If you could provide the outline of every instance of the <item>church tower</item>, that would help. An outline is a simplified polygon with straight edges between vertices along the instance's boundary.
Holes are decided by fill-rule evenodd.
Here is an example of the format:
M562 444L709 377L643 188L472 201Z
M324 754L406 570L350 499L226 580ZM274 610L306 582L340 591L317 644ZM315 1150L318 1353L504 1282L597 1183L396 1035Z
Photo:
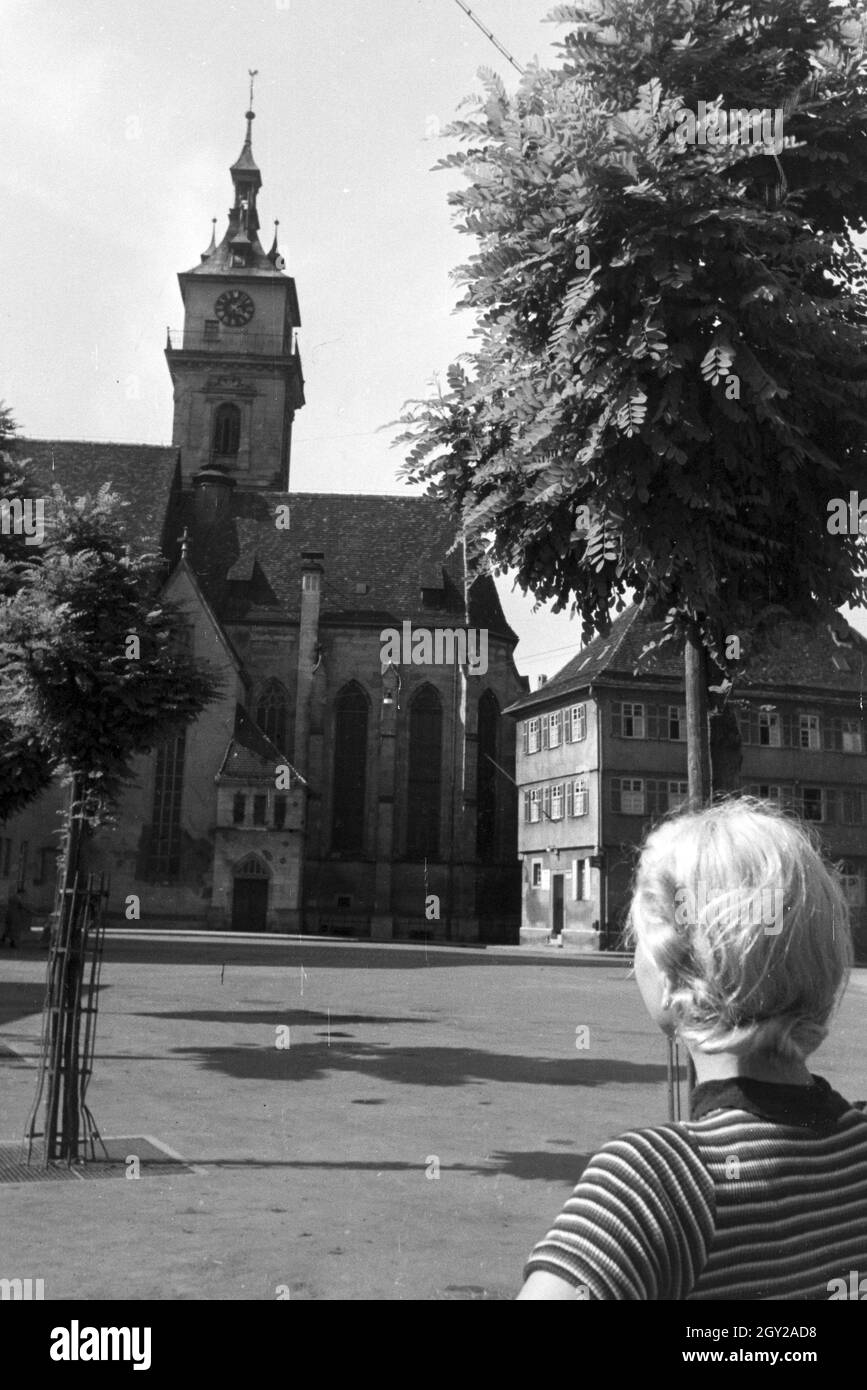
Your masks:
M184 307L183 330L169 330L166 355L174 389L173 445L179 447L184 486L189 486L195 473L215 465L229 472L239 487L288 491L292 426L295 413L304 403L303 374L296 339L300 316L294 279L283 273L284 261L278 250L276 225L272 248L266 254L260 242L257 201L263 178L252 154L252 73L244 148L230 170L235 192L226 232L218 246L214 235L198 266L178 276Z

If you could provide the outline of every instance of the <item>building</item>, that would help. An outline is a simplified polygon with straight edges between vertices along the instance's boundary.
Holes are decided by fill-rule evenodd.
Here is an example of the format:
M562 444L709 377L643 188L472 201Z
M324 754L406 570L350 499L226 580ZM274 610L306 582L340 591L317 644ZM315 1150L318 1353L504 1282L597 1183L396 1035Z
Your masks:
M512 660L516 643L490 577L471 582L446 509L429 498L298 493L290 491L292 426L305 401L296 289L275 241L266 254L259 239L258 199L262 181L252 150L250 111L243 150L231 169L234 197L226 231L179 280L184 309L183 327L169 333L166 355L174 390L173 444L169 448L62 441L18 440L35 496L57 481L76 496L107 482L129 502L130 540L166 555L165 594L186 612L192 650L213 664L222 694L182 736L141 759L111 831L101 831L88 846L88 865L111 874L111 916L155 924L373 935L517 940L519 913L513 727L500 713L527 688ZM60 793L54 790L0 829L0 892L20 882L38 910L52 904ZM383 661L383 632L407 628L413 644ZM486 659L468 667L462 643L483 645Z
M623 928L637 848L653 819L679 806L687 796L686 731L682 655L664 650L641 659L642 650L661 630L632 607L615 619L608 636L596 638L551 680L507 708L518 725L517 760L520 807L519 852L522 863L522 941L538 941L563 930L563 943L582 950L615 946ZM864 723L865 640L845 624L815 629L785 619L754 655L729 696L741 734L741 757L732 782L743 790L788 806L817 828L829 856L842 864L860 956L867 956L867 762Z

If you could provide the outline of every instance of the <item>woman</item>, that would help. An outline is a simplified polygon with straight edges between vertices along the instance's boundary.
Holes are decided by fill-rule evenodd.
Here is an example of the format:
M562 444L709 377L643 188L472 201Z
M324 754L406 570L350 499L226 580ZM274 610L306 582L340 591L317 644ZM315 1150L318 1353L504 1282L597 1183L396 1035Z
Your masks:
M640 859L629 920L638 987L650 1016L665 1033L679 1035L693 1059L697 1079L687 1121L636 1130L606 1144L591 1161L552 1229L531 1253L519 1298L607 1300L828 1299L853 1270L867 1270L867 1117L806 1067L806 1059L823 1041L852 964L848 909L838 877L823 862L803 827L768 805L744 797L668 820L649 833Z

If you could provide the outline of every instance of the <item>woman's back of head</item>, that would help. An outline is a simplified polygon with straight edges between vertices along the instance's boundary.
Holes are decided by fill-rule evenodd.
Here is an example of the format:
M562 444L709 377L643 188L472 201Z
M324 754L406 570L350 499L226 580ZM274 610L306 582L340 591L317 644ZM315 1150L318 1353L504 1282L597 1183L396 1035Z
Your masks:
M684 1041L706 1052L758 1053L790 1060L804 1059L820 1045L848 974L853 954L848 908L838 873L826 864L806 828L768 803L741 796L667 819L648 833L637 868L629 931L670 983L670 1013Z

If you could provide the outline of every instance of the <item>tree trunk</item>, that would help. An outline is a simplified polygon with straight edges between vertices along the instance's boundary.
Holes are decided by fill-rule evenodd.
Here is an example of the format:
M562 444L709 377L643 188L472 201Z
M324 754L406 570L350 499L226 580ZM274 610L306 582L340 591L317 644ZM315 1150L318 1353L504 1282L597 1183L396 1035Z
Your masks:
M52 1064L48 1076L45 1129L45 1155L47 1162L64 1157L70 1163L77 1155L79 1127L78 1082L78 1042L80 1029L81 979L83 966L82 925L75 889L78 883L81 850L84 783L79 774L72 777L67 824L67 844L62 867L56 942L52 949L55 967L52 973L49 999Z
M712 714L710 720L711 778L712 791L714 795L724 792L737 792L740 787L740 776L743 759L742 742L737 718L731 708L723 708Z
M708 710L707 656L696 623L691 622L687 631L685 650L685 675L689 806L692 811L699 810L711 801L711 784L710 734ZM690 1095L696 1084L696 1074L692 1059L687 1051L687 1090Z
M685 652L685 676L689 807L696 811L709 803L711 794L710 757L710 737L708 713L707 656L696 623L691 622L687 630Z

